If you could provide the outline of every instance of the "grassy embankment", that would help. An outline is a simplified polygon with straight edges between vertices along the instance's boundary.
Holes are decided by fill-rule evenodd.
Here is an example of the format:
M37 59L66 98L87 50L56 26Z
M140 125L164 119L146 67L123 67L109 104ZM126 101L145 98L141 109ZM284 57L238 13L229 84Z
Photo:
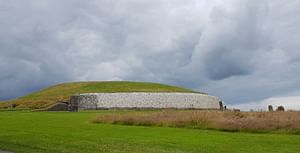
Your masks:
M235 112L213 111L185 110L164 110L162 111L134 111L124 114L120 114L116 113L112 114L100 115L93 120L94 123L108 123L113 124L132 125L153 126L174 127L178 127L200 129L211 129L225 131L233 131L256 132L268 132L283 133L300 134L300 112Z
M269 134L265 133L261 134L237 132L226 132L205 130L178 128L158 127L130 126L106 124L95 124L90 121L99 115L120 114L126 114L133 111L113 111L81 112L76 113L62 112L26 112L19 111L15 112L0 112L0 150L6 150L18 153L81 153L79 152L88 153L185 153L293 153L300 152L300 135L278 134Z
M0 102L0 108L8 108L12 104L17 104L17 108L21 109L24 108L28 108L32 109L39 108L43 108L48 106L59 101L64 101L68 100L71 95L82 93L108 92L110 93L113 92L196 92L191 90L180 87L172 86L163 84L143 82L137 82L115 81L107 81L103 82L83 82L65 83L53 86L31 94L16 99L3 102Z

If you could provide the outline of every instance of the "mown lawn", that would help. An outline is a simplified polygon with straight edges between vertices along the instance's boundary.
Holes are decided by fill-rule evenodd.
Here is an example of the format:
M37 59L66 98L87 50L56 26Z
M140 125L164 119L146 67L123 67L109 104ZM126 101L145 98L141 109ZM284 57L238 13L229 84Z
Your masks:
M201 153L295 153L300 152L300 136L287 134L263 134L245 133L235 132L237 133L215 131L192 129L157 127L129 126L105 124L94 124L90 122L94 117L100 114L113 113L117 111L99 111L95 112L87 111L77 113L61 112L0 112L0 149L16 152L37 153L39 152L44 153L74 153L81 152L86 153L90 152L121 153L140 153L144 152L149 153L165 153L169 152L180 153L186 152Z

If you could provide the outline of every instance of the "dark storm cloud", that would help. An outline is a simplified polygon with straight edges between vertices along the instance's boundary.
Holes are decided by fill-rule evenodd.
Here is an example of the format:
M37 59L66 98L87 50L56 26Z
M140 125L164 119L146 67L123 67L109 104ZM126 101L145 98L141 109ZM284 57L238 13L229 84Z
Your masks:
M233 76L245 75L249 75L252 71L252 69L251 65L246 62L249 62L244 60L246 59L239 59L242 57L237 54L233 53L232 52L227 50L232 50L230 46L229 49L225 48L218 49L221 51L214 51L214 50L207 55L205 61L205 70L204 68L205 73L210 79L215 80L219 80L227 78Z
M268 34L263 27L266 14L266 7L264 2L258 3L245 1L236 3L235 8L232 8L221 6L213 8L210 14L210 17L202 38L200 39L198 48L195 52L194 57L194 64L202 64L204 72L209 79L216 80L224 79L232 76L249 75L254 71L256 62L255 60L257 55L261 52L265 52L269 46L270 40Z
M299 12L300 2L293 0L286 2L276 0L248 0L244 1L234 0L221 1L215 0L200 1L196 0L189 1L177 0L164 1L160 0L149 0L141 1L137 0L117 1L100 0L92 1L49 1L29 0L31 1L0 1L0 99L6 99L22 95L52 84L67 81L94 80L122 80L153 81L174 84L206 91L211 94L219 96L230 104L257 101L276 96L292 96L299 92L300 73L299 68L300 53L299 49L300 33Z

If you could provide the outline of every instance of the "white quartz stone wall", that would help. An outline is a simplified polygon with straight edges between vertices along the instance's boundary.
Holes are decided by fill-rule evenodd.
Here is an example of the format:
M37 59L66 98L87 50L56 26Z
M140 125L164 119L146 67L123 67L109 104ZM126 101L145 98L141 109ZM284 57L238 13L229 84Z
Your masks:
M154 93L134 92L129 93L97 93L79 94L79 109L84 109L105 108L168 108L189 109L220 109L219 101L222 101L218 98L213 96L195 93Z

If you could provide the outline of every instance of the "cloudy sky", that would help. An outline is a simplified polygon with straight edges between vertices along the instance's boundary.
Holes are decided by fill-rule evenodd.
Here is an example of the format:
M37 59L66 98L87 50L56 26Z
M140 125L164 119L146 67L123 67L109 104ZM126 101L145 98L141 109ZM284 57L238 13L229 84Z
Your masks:
M125 80L158 82L182 86L206 92L219 97L224 100L226 104L243 108L265 108L267 104L281 105L300 110L300 0L294 0L142 0L91 0L87 1L77 0L0 0L0 99L2 100L14 98L60 82L91 80Z

